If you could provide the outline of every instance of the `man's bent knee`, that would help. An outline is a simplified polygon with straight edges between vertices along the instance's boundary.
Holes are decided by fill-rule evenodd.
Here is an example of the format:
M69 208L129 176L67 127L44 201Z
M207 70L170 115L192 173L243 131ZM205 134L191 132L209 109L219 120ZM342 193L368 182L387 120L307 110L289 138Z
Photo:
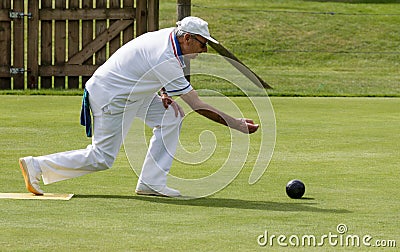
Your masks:
M106 152L96 149L98 150L94 150L95 157L96 163L93 165L99 170L106 170L111 168L115 160L115 156L106 153Z

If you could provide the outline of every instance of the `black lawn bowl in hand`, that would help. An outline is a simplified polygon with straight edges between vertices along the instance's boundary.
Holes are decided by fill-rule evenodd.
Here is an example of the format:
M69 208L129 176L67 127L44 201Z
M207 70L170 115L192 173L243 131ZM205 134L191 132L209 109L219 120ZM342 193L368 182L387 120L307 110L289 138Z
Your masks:
M304 195L305 191L305 186L303 182L299 180L292 180L288 182L286 186L286 192L289 197L293 199L299 199Z

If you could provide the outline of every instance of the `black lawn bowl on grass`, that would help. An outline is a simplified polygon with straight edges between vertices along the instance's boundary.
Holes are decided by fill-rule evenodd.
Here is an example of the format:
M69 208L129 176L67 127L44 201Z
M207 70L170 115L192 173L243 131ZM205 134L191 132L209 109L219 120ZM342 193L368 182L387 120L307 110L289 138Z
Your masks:
M299 180L295 179L288 182L286 186L286 192L289 197L293 199L301 199L305 192L305 186L303 182Z

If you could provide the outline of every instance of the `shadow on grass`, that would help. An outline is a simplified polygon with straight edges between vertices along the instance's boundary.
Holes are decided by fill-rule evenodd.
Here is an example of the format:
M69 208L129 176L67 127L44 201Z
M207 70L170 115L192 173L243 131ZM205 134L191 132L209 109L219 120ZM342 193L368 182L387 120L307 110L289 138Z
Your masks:
M351 211L344 209L324 209L316 207L317 203L310 202L314 198L307 198L296 200L290 200L293 202L256 201L239 199L217 198L209 198L187 199L169 198L150 196L139 196L117 195L75 195L75 198L87 198L110 199L122 199L135 200L156 203L185 206L194 206L216 208L225 208L240 209L253 210L276 211L283 211L294 212L298 211L311 212L340 213L351 213Z

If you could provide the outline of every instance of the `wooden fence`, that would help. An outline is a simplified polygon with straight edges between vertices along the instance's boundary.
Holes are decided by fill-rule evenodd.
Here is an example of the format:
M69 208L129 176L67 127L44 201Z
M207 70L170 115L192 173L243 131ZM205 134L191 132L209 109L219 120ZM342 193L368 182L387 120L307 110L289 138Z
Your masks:
M0 0L0 89L49 88L83 88L86 81L100 65L122 45L137 36L149 31L158 30L158 22L159 0L22 0Z

